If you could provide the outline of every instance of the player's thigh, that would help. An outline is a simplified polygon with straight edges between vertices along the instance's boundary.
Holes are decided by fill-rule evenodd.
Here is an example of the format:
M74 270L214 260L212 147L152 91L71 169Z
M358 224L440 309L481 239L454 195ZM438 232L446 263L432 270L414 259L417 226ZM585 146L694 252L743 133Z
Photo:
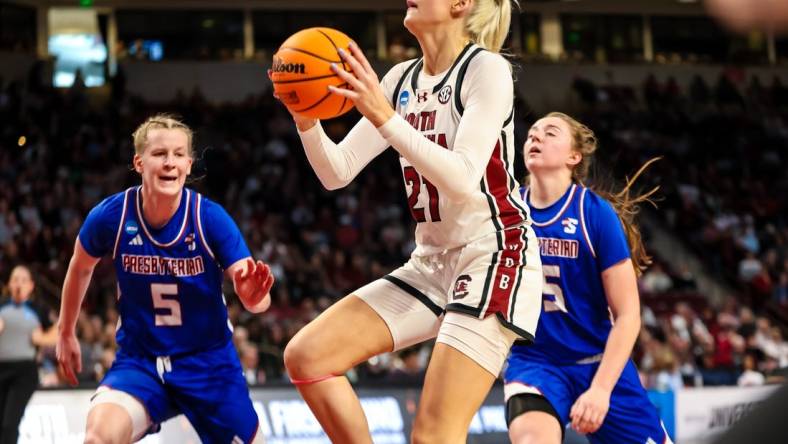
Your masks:
M385 352L396 350L434 337L440 324L439 315L442 309L426 305L423 300L408 293L403 287L411 287L404 279L394 278L376 280L337 302L298 332L285 349L285 364L291 377L295 379L306 379L341 373L372 356Z
M576 399L577 393L575 387L577 383L576 376L566 371L566 367L555 365L545 362L535 362L526 357L521 355L515 350L509 355L506 371L504 377L504 397L507 403L520 397L521 401L517 401L509 406L508 421L513 420L517 413L524 412L531 408L540 406L529 398L532 396L546 400L550 408L546 411L554 415L562 429L569 421L570 410ZM580 381L580 385L587 387L588 383ZM523 400L529 400L526 404L521 404Z
M513 444L534 444L538 443L553 444L560 444L563 439L563 429L559 416L548 400L541 395L531 394L521 394L507 399L507 420L510 439Z
M482 404L494 381L495 377L473 360L459 351L443 343L436 343L432 355L425 379L412 433L412 443L464 443L468 427L473 416Z
M145 407L139 400L127 393L104 386L101 386L92 398L86 426L86 442L133 442L139 440L149 432L153 425Z
M441 274L429 268L427 259L415 257L389 274L357 290L355 294L371 307L384 322L391 336L394 352L435 337L440 327L446 302L446 289L441 286Z
M170 370L164 376L171 397L178 410L186 416L204 442L235 442L236 437L245 443L251 442L259 429L259 419L251 401L249 391L233 343L229 341L224 346L191 355L170 359Z
M664 428L655 406L651 403L645 390L640 383L634 364L630 361L625 367L611 395L609 409L601 427L598 431L587 436L592 444L613 442L620 443L641 443L648 442L667 443L671 442Z
M445 437L445 442L463 442L472 418L482 404L499 373L515 335L509 330L503 327L494 315L483 320L470 316L449 312L444 318L428 368L414 427L414 441L431 442L437 437Z
M357 363L377 354L392 350L393 342L386 324L372 308L355 295L349 295L337 302L300 330L287 344L284 355L285 365L291 378L296 379L307 379L342 373Z
M92 399L92 406L105 403L117 403L122 406L126 407L134 405L134 402L141 404L144 410L146 418L154 425L158 425L173 416L172 407L162 381L157 372L155 360L144 358L128 356L119 351L113 364L101 382L99 387ZM112 392L118 391L126 394L130 397L131 401L125 397L119 401L117 395L107 396L103 394L111 388ZM133 419L136 412L131 412Z
M225 396L219 399L215 398L211 399L204 396L194 397L178 397L182 402L178 403L180 411L187 417L203 442L237 442L250 443L255 442L255 438L261 438L259 418L254 408L247 387L225 382Z
M181 391L175 396L179 410L187 417L203 442L237 442L236 438L245 443L252 443L255 437L259 437L259 417L254 409L246 382L240 373L233 375L219 373L203 379L201 387L192 389L187 392Z

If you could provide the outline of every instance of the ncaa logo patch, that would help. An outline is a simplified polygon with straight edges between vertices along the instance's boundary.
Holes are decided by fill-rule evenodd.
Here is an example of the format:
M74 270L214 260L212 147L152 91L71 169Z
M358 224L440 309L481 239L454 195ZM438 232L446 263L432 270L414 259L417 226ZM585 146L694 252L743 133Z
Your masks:
M127 221L125 225L124 229L127 234L132 235L136 234L137 233L139 229L137 224L133 221Z
M438 98L438 99L441 104L445 104L450 100L452 92L452 88L450 85L446 85L439 91Z
M405 107L408 104L409 100L409 92L407 91L402 91L400 94L399 99L399 103L401 107Z
M465 274L458 277L455 283L453 294L453 300L459 300L465 297L469 294L469 285L472 280L470 275Z

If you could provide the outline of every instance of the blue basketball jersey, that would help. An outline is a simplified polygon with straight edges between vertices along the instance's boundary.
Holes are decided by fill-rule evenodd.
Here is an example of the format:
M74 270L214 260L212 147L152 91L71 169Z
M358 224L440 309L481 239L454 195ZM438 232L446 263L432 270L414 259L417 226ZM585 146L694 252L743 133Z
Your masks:
M80 242L88 254L97 258L111 253L118 280L118 306L120 320L116 338L125 355L176 356L220 346L230 340L232 333L222 292L223 270L250 254L237 226L223 208L189 189L184 188L178 210L169 222L159 229L148 226L142 216L142 187L134 187L108 198L92 209L79 233Z
M590 359L602 353L612 326L610 314L601 277L603 270L630 257L630 252L621 222L611 204L583 186L572 184L561 199L549 207L541 209L531 207L532 225L539 242L544 277L542 310L537 329L535 342L530 346L514 346L511 353L524 356L526 360L548 362L556 364L568 364ZM530 206L527 189L522 189L524 199Z

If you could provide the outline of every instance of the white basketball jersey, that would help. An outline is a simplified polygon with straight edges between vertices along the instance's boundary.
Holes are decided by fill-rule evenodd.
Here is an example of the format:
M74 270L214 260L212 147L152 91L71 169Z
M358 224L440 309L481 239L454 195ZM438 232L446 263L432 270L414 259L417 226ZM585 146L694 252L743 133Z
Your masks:
M417 247L413 254L418 256L429 255L464 245L487 234L525 223L528 219L528 211L519 193L519 185L513 174L512 164L514 157L513 108L503 123L496 144L477 189L470 198L462 201L453 200L442 194L401 155L400 159L409 208L417 224L415 235ZM392 69L403 71L394 89L388 92L396 111L427 138L449 150L453 149L455 136L463 113L462 87L466 74L492 55L476 44L468 44L446 73L436 76L427 76L422 71L423 59L405 62ZM489 94L495 94L495 85L491 83ZM468 180L459 176L456 180Z

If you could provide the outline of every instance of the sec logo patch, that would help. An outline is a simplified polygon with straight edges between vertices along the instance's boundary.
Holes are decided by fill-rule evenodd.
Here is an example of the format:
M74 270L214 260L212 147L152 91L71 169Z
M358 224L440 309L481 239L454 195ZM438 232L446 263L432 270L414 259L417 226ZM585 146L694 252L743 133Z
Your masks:
M438 98L438 99L441 104L445 104L450 100L452 93L452 88L450 85L446 85L439 91Z

